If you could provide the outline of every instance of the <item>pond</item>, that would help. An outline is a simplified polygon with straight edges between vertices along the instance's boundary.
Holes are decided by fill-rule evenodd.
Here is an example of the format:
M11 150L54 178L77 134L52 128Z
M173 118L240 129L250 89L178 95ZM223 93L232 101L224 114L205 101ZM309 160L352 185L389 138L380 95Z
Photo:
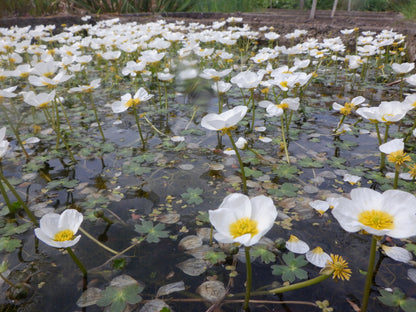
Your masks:
M338 199L361 187L382 192L396 188L413 194L415 190L414 115L416 77L411 63L407 63L405 37L393 31L371 32L348 28L332 38L316 39L301 30L283 35L267 26L254 30L235 17L209 24L175 22L121 23L117 18L92 24L87 16L83 25L64 26L59 30L51 25L22 28L0 28L0 105L2 109L0 139L1 180L0 233L1 311L241 311L246 289L246 259L244 249L234 244L220 244L214 239L208 211L217 209L229 193L245 193L251 198L264 195L272 200L278 212L272 228L260 242L251 247L252 281L251 311L330 311L315 302L328 300L330 307L342 311L358 308L362 299L372 236L360 231L345 231L331 212ZM414 306L416 276L414 266L415 239L383 235L379 237L369 307L372 311L386 310L386 303L410 311ZM33 234L39 220L50 212L60 213L75 209L83 216L79 242L68 248L53 248ZM321 252L315 247L322 247L325 257L335 253L347 261L352 274L349 280L328 278L319 284L278 294L263 292L319 277L323 265L315 265L308 255ZM237 108L245 111L240 118L216 131L200 125L204 117L211 116L218 125L224 125L217 115ZM402 138L407 157L400 163L380 152L379 145ZM308 245L308 251L291 250L292 234ZM387 107L379 121L367 114L370 107ZM389 252L393 246L402 248Z

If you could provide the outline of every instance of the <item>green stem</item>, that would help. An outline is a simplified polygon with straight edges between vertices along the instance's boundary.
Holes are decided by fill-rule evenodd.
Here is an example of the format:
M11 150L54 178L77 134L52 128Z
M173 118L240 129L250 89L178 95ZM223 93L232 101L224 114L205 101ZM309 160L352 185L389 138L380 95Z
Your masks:
M367 311L369 296L371 288L373 276L375 259L376 252L377 246L377 236L373 235L370 249L370 253L367 272L365 287L363 293L363 295L361 307L361 312L365 312Z
M137 106L133 105L133 110L135 118L139 133L142 145L142 148L144 151L145 147L145 142L140 125L140 122L136 107Z
M24 147L23 143L20 138L19 134L15 127L13 126L14 124L8 116L6 108L0 102L0 106L2 107L4 115L6 118L10 127L12 130L27 160L28 158L29 160L29 156L27 152Z
M379 128L378 123L376 120L375 125L375 126L377 134L378 141L379 145L382 145L382 141Z
M395 174L394 178L393 189L397 189L398 185L398 181L400 170L400 165L399 167L396 163L395 168Z
M288 165L289 163L290 165L290 161L288 151L287 144L285 136L284 122L283 115L281 115L281 126L282 136L284 147L286 157Z
M9 182L3 174L1 168L0 170L0 179L4 181L4 182L19 202L32 222L33 224L38 225L38 222L36 218L30 210L26 204L14 188Z
M90 96L90 100L92 105L95 118L101 135L103 141L105 141L106 140L104 134L99 120L97 111L96 106L94 102L92 92L89 92Z
M254 93L254 89L251 89L251 94L250 98L252 102L252 122L250 131L251 133L254 129L255 117L255 104Z
M250 255L250 246L245 246L245 250L246 268L246 288L244 304L243 309L245 311L249 311L249 303L251 291L252 277L252 269Z
M93 241L98 245L108 251L116 255L117 255L120 253L103 244L96 239L82 228L80 226L79 230L86 236Z
M16 285L8 279L2 274L0 272L0 278L6 283L10 286L15 288L17 285Z
M3 185L0 179L0 193L1 193L6 204L9 209L9 212L12 213L13 213L13 207L11 202Z
M261 295L278 294L303 288L314 285L323 281L330 277L331 277L333 272L329 273L331 274L322 274L312 279L305 281L273 289L265 291L255 291L251 293L251 295L256 296ZM238 294L236 294L232 296L238 296Z
M231 134L228 130L227 132L228 136L229 136L230 140L239 162L241 172L243 185L243 193L246 194L247 194L247 188L246 177L244 167L244 165L240 156L239 151Z
M75 263L80 269L84 276L87 276L87 271L81 262L78 258L74 253L70 247L67 247L66 249L68 253L71 257L72 259Z

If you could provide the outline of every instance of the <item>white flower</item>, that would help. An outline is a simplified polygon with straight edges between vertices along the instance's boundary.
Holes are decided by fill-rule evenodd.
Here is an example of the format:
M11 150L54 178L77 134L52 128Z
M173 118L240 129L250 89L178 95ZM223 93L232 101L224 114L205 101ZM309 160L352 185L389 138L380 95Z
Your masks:
M321 268L325 267L328 261L331 261L331 257L326 253L324 252L322 248L318 246L318 247L315 248L307 252L306 252L305 256L308 261L312 264L316 266Z
M389 154L399 151L403 151L404 149L404 140L402 139L394 139L390 141L379 146L379 149L382 153Z
M394 260L405 263L407 263L412 260L413 257L411 252L404 248L395 246L393 247L388 246L383 244L381 247L383 251L384 251L386 255Z
M361 180L361 177L353 175L347 173L347 174L344 175L343 180L343 181L348 182L352 185L356 184L357 183Z
M75 236L83 220L83 215L74 209L67 209L62 214L52 213L45 214L40 220L40 227L35 229L35 233L36 237L48 245L57 248L66 248L75 245L80 239L82 235Z
M392 66L393 71L398 74L403 74L408 73L414 69L415 68L415 64L413 63L400 63L402 64L397 63L393 63Z
M142 87L134 94L133 98L129 92L121 97L121 101L117 101L112 104L111 107L114 113L118 113L126 111L129 107L138 105L142 102L143 102L147 101L153 97L154 96L150 94Z
M209 210L209 218L211 223L215 228L217 232L214 234L214 238L221 243L239 243L245 246L251 246L255 244L273 227L277 214L277 210L272 200L264 195L261 195L250 199L248 196L237 193L226 196L217 210Z
M407 238L416 235L416 199L415 195L399 190L390 190L380 193L368 188L358 188L351 191L351 199L344 198L340 198L337 205L333 208L332 213L340 224L342 228L348 232L356 232L364 229L368 233L379 236L387 235L396 238Z
M4 156L6 154L9 144L9 142L8 141L4 139L6 134L6 127L2 127L4 128L0 128L0 158Z
M220 114L216 114L214 113L208 114L202 118L201 122L201 126L209 130L214 130L216 131L226 129L236 125L240 121L243 119L247 111L247 106L240 105L235 107L232 109L227 111Z
M309 201L309 206L316 210L321 214L322 214L328 210L330 206L330 205L327 201L319 200L315 200L310 202Z
M181 136L173 136L169 139L173 142L183 142L185 139L185 137Z
M288 250L294 253L303 254L304 254L310 250L310 249L307 243L301 240L297 237L294 235L290 235L290 237L288 241L286 241L285 246Z

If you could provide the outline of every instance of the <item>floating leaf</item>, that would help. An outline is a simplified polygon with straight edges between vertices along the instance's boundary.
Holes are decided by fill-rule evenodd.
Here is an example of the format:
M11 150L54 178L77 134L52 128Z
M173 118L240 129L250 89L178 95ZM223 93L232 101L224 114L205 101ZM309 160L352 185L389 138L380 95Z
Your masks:
M297 164L301 166L301 167L310 168L322 168L324 167L324 163L320 161L312 159L313 158L306 157L305 158L299 159L298 158Z
M220 301L226 294L226 291L223 283L219 281L207 281L202 284L197 288L196 292L200 294L201 296L202 297L212 303Z
M163 301L158 299L155 299L148 302L141 308L139 312L171 312L171 310L167 304Z
M205 272L207 269L207 262L203 260L199 259L192 258L187 260L186 260L176 265L179 269L180 269L186 274L192 276L198 276Z
M183 249L188 250L196 248L202 246L203 243L201 238L195 235L190 235L185 237L179 242L178 247L179 247Z
M246 167L244 167L245 173L247 178L248 177L258 178L261 177L264 173L261 171L257 170Z
M204 255L203 259L209 261L213 264L215 264L223 262L226 260L226 256L224 252L220 251L215 251L211 250L213 251L207 251Z
M159 289L157 292L156 297L158 297L170 294L176 292L185 290L185 286L183 281L178 281L180 282L171 283L163 286L159 288Z
M143 220L142 225L135 225L135 231L146 235L146 241L150 243L158 243L160 240L160 238L165 238L169 236L169 232L164 230L165 229L165 225L161 223L159 223L154 226L152 221L144 221Z
M405 301L405 295L400 289L396 288L392 292L385 289L381 289L380 292L381 296L377 297L382 303L388 306L394 307L398 307L402 304L401 303Z
M291 252L282 255L283 259L286 265L272 265L271 268L273 269L272 274L275 275L282 275L282 281L289 281L290 283L294 282L296 278L301 279L307 279L307 272L300 268L308 264L308 261L301 255L297 257Z
M267 192L271 195L277 196L280 197L293 197L297 196L298 187L291 183L284 183L277 189L268 189Z
M195 204L197 205L202 203L203 201L203 200L200 196L203 192L204 191L200 188L199 187L195 188L187 188L187 192L180 195L188 204Z
M298 168L296 166L292 166L288 164L281 164L274 166L272 172L278 176L279 178L292 179L296 177L298 172Z
M275 262L276 258L275 254L268 250L265 246L260 245L256 245L252 248L251 253L251 255L254 257L260 257L262 262L268 264L272 262Z
M8 237L0 237L0 251L6 250L4 251L9 252L13 252L18 248L21 246L21 241L22 240Z
M141 301L142 297L138 294L144 289L138 285L132 285L121 288L112 286L109 286L101 292L101 298L97 300L96 305L103 307L111 305L111 312L122 312L125 308L127 303L131 304L135 304Z
M25 223L21 225L17 226L15 224L11 223L7 223L5 227L1 228L0 229L0 235L6 236L10 236L14 234L20 234L25 232L33 225L30 223Z
M93 287L90 287L85 290L77 301L76 303L78 307L85 307L90 306L96 304L97 300L101 298L101 289Z

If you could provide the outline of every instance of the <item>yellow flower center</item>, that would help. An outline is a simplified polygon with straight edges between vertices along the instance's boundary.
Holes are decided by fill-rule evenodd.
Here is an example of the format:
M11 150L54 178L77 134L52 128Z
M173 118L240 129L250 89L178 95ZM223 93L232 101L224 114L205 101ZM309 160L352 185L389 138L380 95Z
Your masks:
M343 105L345 106L340 109L340 113L344 115L349 115L354 107L354 104L348 102Z
M134 105L138 105L140 102L140 100L138 99L132 99L128 100L125 104L126 107L130 107Z
M378 230L390 229L390 230L394 228L394 217L390 214L386 212L378 210L367 210L360 213L358 217L358 221L364 225L375 229Z
M299 238L293 235L290 235L288 242L294 243L292 242L298 242L299 240Z
M313 254L323 254L324 252L322 248L318 246L319 247L314 248L312 251Z
M289 108L289 104L287 103L282 103L276 106L284 110Z
M388 122L388 120L386 120L386 117L394 117L394 115L392 114L384 114L381 119L385 122Z
M72 230L68 229L61 231L55 234L54 240L56 241L60 241L61 242L66 241L73 240L74 234Z
M252 237L257 234L258 234L259 231L257 227L257 221L251 219L247 217L240 219L230 225L229 229L231 234L233 238L239 237L246 234L251 234Z
M284 81L280 82L280 85L285 88L288 88L288 81Z
M411 157L408 155L402 150L398 150L387 155L387 157L388 161L395 164L400 166L404 164L407 161L411 161Z
M351 275L351 269L348 268L348 262L345 261L341 256L332 254L330 255L331 259L327 263L327 267L328 267L333 270L333 279L338 280L338 279L345 280L349 280Z

